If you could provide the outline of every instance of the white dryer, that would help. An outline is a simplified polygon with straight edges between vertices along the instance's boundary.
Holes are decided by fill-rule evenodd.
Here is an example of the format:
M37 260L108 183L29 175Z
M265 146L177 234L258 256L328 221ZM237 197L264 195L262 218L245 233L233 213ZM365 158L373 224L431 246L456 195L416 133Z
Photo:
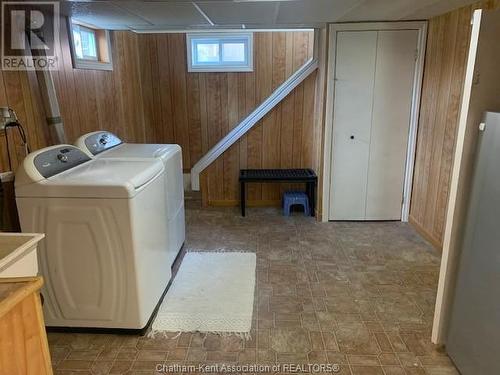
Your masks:
M185 222L184 199L182 160L182 151L180 146L176 144L145 144L125 143L113 133L105 131L98 131L82 135L74 144L93 158L119 159L124 158L150 158L159 159L164 163L166 178L166 196L168 224L167 225L170 259L172 265L185 240Z
M92 159L78 148L70 145L60 145L39 150L27 156L17 172L15 182L16 200L23 232L37 232L46 234L46 239L40 244L38 256L40 272L45 280L43 292L45 321L48 326L142 329L146 326L171 278L166 229L167 222L166 215L164 169L160 160L122 160Z

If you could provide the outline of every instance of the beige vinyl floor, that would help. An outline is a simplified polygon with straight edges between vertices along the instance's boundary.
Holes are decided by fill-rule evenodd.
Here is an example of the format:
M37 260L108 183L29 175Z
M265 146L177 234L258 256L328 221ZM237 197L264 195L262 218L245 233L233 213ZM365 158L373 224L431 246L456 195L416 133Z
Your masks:
M252 339L246 342L238 338L199 334L183 334L173 339L101 334L49 333L49 340L55 374L157 374L158 365L235 364L281 364L280 372L293 372L283 366L287 364L340 364L340 374L381 375L439 375L458 374L448 357L430 343L430 334L437 284L440 255L406 223L319 223L298 213L289 218L283 217L278 209L248 209L246 218L242 218L236 208L202 209L196 197L186 200L187 238L184 250L239 250L257 252L257 278Z

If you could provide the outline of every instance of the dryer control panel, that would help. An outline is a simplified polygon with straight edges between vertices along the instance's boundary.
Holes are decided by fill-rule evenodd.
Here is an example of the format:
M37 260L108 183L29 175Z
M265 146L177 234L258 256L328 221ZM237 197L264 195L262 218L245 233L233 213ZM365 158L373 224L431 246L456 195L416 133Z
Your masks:
M86 162L92 159L77 147L66 145L60 147L56 147L46 151L42 152L35 156L33 162L36 169L43 177L48 178Z
M99 132L89 135L85 140L85 145L92 155L96 155L104 151L108 150L121 144L122 140L112 133L103 131L104 132Z

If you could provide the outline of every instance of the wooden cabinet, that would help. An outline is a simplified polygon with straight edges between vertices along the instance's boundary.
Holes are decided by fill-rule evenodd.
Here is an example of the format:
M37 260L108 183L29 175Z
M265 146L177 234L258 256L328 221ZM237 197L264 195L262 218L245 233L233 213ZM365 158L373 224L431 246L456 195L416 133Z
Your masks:
M8 278L0 279L0 375L38 375L53 374L52 369L39 292L43 282L42 277L31 277L27 278Z

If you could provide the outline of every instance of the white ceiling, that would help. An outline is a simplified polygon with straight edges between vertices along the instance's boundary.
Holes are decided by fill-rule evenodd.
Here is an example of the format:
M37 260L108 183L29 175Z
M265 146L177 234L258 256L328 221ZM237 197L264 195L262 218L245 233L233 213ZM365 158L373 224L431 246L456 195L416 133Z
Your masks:
M418 20L432 17L471 3L477 0L197 0L193 1L183 0L148 0L144 1L122 0L90 0L86 1L62 1L62 12L81 21L101 28L112 29L129 29L139 31L226 28L285 28L321 26L328 22Z

